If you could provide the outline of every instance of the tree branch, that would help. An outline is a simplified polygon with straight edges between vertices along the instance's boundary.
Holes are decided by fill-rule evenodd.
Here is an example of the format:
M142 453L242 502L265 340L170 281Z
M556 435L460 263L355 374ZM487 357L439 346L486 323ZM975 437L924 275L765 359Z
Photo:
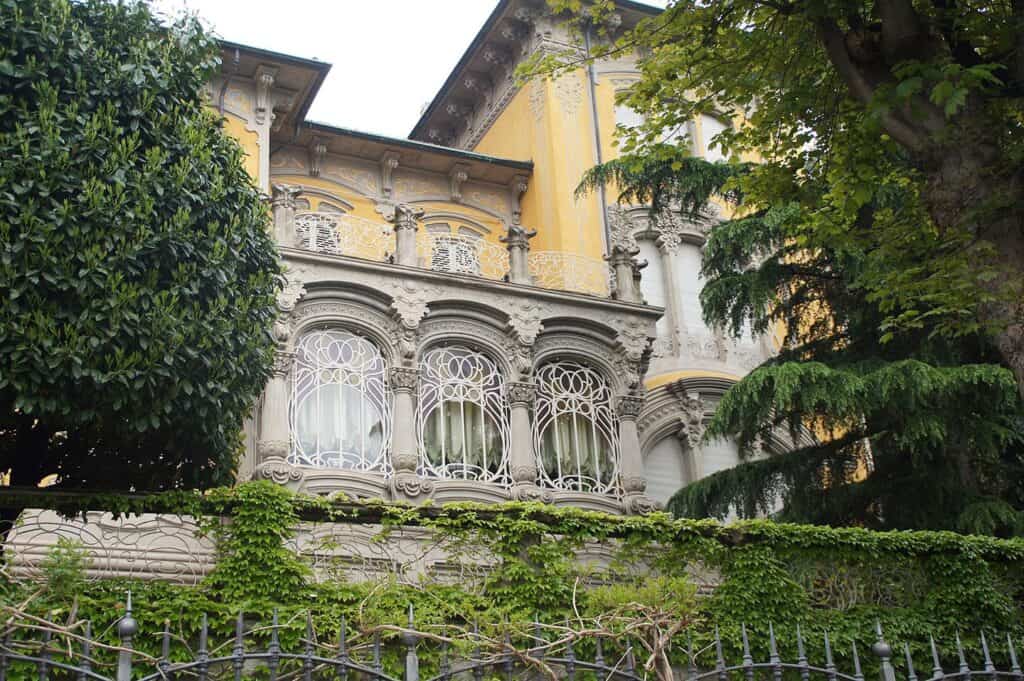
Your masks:
M881 20L881 49L890 65L906 59L912 54L919 54L928 37L924 25L910 0L877 0L876 8Z
M827 18L817 19L816 25L819 37L833 65L846 84L854 98L866 105L872 101L876 89L867 79L864 74L853 62L846 47L844 35L834 20ZM924 148L924 138L909 125L891 113L881 114L881 120L886 131L890 135L899 143L910 150L916 152Z

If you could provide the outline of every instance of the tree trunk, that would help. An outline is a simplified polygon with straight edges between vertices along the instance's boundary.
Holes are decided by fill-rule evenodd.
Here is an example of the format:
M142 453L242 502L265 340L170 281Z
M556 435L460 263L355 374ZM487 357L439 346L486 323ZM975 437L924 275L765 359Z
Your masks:
M962 127L958 139L976 141L943 148L939 157L921 164L928 180L922 196L933 220L940 229L948 231L968 230L977 240L992 245L995 255L981 248L972 251L978 272L996 267L1001 274L994 279L979 282L979 286L998 299L978 305L978 321L992 333L993 340L1003 362L1014 374L1020 395L1024 399L1024 175L992 145L985 142L980 124ZM972 128L978 135L968 134Z

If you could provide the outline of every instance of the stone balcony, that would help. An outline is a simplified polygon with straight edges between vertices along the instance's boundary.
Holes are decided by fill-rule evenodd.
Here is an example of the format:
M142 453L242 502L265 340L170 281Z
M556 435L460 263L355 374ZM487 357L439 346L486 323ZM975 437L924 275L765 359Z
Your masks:
M380 222L343 214L292 213L275 203L275 229L289 274L274 335L279 343L278 363L257 412L244 473L274 480L308 492L415 501L535 499L614 512L636 512L653 508L644 495L643 461L635 422L643 403L642 382L661 309L639 303L631 255L611 259L621 274L604 262L528 251L532 233L514 224L502 239L504 247L480 239L421 231L415 210L401 205L382 211ZM315 408L306 408L311 396L343 384L361 390L359 410L358 439L347 436L334 416L324 421L320 396ZM373 360L354 373L352 347ZM630 283L627 291L614 290L616 280ZM318 359L310 365L314 345Z

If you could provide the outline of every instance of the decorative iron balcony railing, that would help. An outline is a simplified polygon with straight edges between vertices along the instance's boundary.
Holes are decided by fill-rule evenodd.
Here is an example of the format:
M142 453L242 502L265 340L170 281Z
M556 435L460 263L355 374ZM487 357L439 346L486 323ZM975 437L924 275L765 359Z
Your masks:
M377 261L395 261L397 248L394 226L384 221L377 221L348 214L329 212L301 212L293 217L296 247L320 253L353 257ZM480 237L448 233L435 233L419 230L416 236L415 262L420 267L442 272L482 277L493 280L517 281L510 273L509 249ZM609 265L603 260L578 254L558 251L535 251L527 254L529 283L542 288L575 292L604 297L610 296L614 288L614 277Z

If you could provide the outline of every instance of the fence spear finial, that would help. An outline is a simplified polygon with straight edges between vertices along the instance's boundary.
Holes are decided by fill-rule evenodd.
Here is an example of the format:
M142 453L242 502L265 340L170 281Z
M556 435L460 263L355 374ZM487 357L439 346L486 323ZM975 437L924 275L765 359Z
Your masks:
M944 673L934 639L930 634L929 638L930 642L930 646L933 662L932 679L940 679L944 678Z
M1008 632L1007 637L1008 648L1011 664L1011 672L1016 675L1021 675L1021 669L1011 635Z
M905 657L908 671L907 676L907 681L918 681L911 654L909 644L905 642L904 647Z
M991 674L995 669L990 653L986 638L983 629L980 633L980 638L984 659L984 671Z
M858 681L862 681L864 677L863 676L861 665L857 648L855 640L852 644L853 659L854 665L854 676Z
M969 674L970 671L960 637L958 630L956 633L956 643L959 662L959 674Z

